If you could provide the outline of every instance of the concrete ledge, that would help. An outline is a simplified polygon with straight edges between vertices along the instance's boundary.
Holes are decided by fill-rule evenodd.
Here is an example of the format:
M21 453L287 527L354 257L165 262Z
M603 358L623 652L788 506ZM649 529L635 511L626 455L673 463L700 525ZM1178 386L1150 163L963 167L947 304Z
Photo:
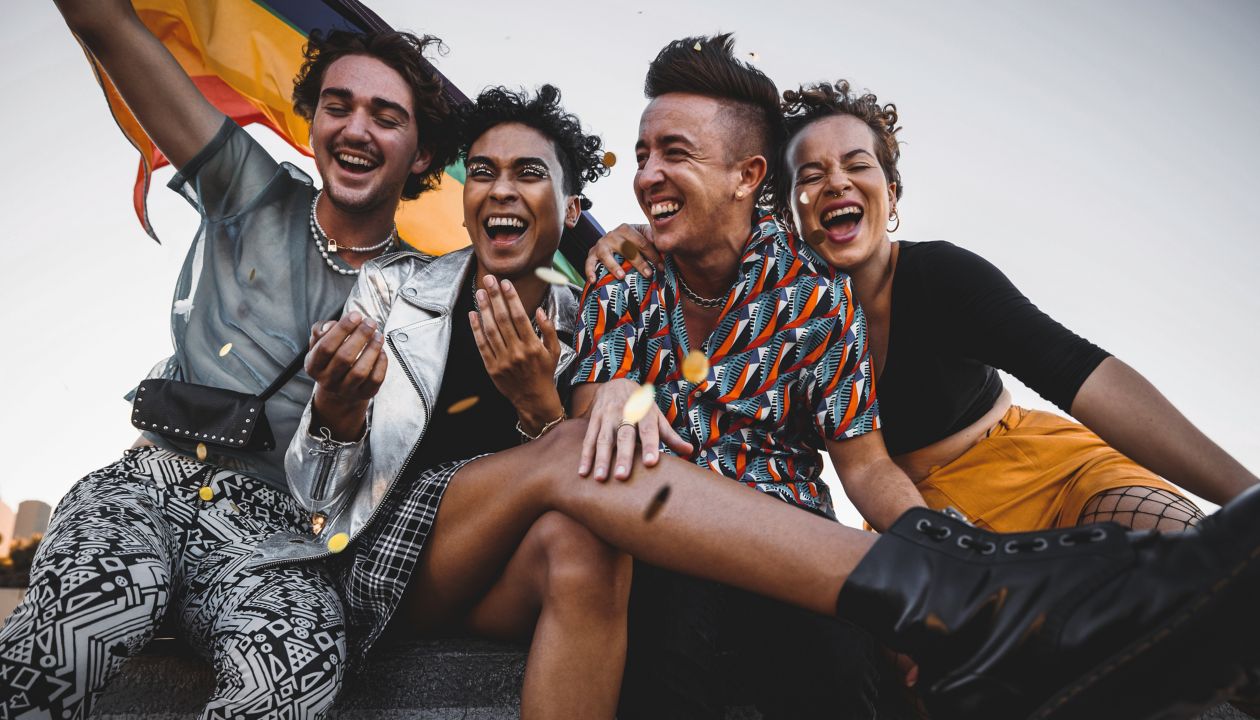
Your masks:
M519 712L519 691L526 658L523 647L477 640L463 639L411 643L375 652L366 671L349 679L330 717L348 720L515 720ZM143 654L131 660L99 702L94 717L104 720L195 720L213 688L212 669L176 640L158 639ZM1253 720L1226 704L1205 714L1200 720ZM732 707L727 714L727 720L757 720L761 715L749 707Z

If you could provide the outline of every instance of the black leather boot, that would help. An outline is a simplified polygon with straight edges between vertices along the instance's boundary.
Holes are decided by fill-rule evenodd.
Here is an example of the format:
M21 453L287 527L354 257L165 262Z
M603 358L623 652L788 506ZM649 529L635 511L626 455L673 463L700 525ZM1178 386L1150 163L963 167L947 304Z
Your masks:
M1112 522L1055 531L1002 535L983 531L940 513L918 509L906 513L879 540L847 580L837 600L837 614L868 629L889 646L914 658L920 665L919 688L934 720L953 718L1111 720L1130 718L1191 718L1260 675L1260 488L1252 488L1190 531L1174 534L1130 532Z

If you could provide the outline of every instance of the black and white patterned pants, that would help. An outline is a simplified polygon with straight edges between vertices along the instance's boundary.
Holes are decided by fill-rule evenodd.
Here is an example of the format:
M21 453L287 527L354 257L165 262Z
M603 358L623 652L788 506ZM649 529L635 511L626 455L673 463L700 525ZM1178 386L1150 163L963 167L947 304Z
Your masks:
M326 571L318 563L253 570L246 567L256 543L277 530L308 530L303 513L289 496L253 479L164 450L150 447L128 451L121 460L80 480L60 502L34 560L28 593L0 632L0 720L87 717L96 697L129 657L143 649L166 617L198 653L213 661L217 682L202 718L283 718L297 720L322 717L336 696L341 683L346 652L342 604ZM214 491L211 501L198 496L203 485Z

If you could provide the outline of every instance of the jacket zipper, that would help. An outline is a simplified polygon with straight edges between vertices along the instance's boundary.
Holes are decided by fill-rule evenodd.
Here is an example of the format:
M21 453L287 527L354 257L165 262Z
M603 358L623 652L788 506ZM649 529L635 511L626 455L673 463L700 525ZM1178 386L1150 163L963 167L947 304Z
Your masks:
M312 491L311 496L313 500L323 500L327 489L327 482L332 469L336 465L336 460L342 449L337 446L333 446L329 452L321 452L319 455L319 461L316 471L316 482Z
M391 481L388 488L359 532L349 539L347 546L352 543L362 534L362 530L370 527L393 493L399 478L404 476L422 442L424 436L424 432L412 447L399 471ZM419 395L426 412L426 425L432 421L431 404L423 389L402 360L391 336L387 341L398 363ZM286 558L258 565L254 569L259 570L291 563L306 562L328 558L334 554L330 550L319 554L301 558Z

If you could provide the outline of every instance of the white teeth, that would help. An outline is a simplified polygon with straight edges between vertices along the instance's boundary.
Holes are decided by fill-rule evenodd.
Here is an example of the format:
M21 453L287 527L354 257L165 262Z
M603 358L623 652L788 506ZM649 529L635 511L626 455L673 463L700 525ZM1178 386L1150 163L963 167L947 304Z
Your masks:
M364 167L371 167L375 164L369 160L348 154L341 153L337 155L339 161L349 164Z
M662 215L677 212L680 208L679 203L670 201L651 204L650 213L653 217L659 217Z
M842 215L860 215L864 211L858 206L852 205L850 206L842 207L827 213L822 217L822 222L826 222Z
M486 222L486 227L508 226L506 227L525 228L525 222L515 217L497 216L491 216Z

